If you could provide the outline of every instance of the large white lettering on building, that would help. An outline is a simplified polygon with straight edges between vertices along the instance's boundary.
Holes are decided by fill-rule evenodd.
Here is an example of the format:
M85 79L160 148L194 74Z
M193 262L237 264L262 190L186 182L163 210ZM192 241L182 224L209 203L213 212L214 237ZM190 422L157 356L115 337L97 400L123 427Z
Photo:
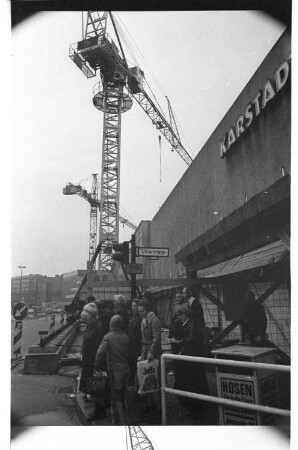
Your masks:
M235 125L231 126L228 132L223 137L220 142L220 156L223 158L228 154L232 146L250 126L255 118L259 116L262 110L264 110L268 104L285 85L288 79L290 71L290 66L288 61L283 61L275 72L274 79L268 79L262 89L258 91L253 99L246 107L245 111L237 119Z

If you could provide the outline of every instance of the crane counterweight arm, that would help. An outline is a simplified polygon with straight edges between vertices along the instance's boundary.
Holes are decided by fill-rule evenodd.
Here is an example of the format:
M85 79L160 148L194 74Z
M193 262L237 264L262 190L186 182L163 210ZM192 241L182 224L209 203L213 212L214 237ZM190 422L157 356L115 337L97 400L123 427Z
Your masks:
M193 160L189 154L183 146L179 138L175 132L172 127L168 122L155 104L143 88L138 93L134 93L130 91L135 99L150 118L152 122L156 127L164 136L175 150L185 162L189 167Z

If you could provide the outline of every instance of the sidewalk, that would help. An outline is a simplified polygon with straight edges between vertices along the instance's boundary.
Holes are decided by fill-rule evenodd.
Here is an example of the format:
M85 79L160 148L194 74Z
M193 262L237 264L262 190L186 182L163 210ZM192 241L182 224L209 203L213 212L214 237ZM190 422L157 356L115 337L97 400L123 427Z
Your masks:
M107 426L112 425L110 409L106 411L106 417L99 420L88 420L94 413L94 404L85 400L82 393L77 390L78 378L80 371L80 366L77 361L77 355L81 352L82 342L82 334L78 333L69 350L69 355L76 355L73 365L67 365L61 368L57 374L23 374L23 361L19 362L16 366L12 365L11 378L12 436L17 434L21 428L39 425L48 426L55 426L102 425ZM126 421L128 425L161 425L161 410L150 411L146 410L146 399L138 396L135 387L129 385L126 402L127 406ZM206 417L198 419L189 416L186 408L181 405L177 396L167 394L167 416L169 425L216 425L218 421L217 407L213 405L208 405L208 413ZM209 373L209 381L211 386L215 386L214 374ZM170 376L168 380L170 386L174 383L174 379Z
M23 360L11 371L11 402L12 424L12 437L17 434L19 427L27 427L39 425L64 426L73 426L80 425L74 402L74 396L76 384L76 379L72 376L67 376L59 374L53 374L49 375L41 374L27 375L23 374Z

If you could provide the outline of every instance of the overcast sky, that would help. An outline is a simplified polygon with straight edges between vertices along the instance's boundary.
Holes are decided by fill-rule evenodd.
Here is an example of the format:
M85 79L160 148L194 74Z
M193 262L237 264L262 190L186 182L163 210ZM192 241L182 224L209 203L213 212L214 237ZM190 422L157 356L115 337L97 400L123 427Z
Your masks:
M81 12L48 12L38 14L17 26L13 32L12 50L13 68L13 144L11 164L12 186L11 203L12 207L11 266L12 276L19 275L18 265L25 265L24 274L37 273L50 276L86 267L89 243L89 204L77 196L64 196L61 192L67 181L77 182L101 171L101 158L103 114L95 109L92 103L92 90L99 77L87 79L68 56L69 44L81 40ZM120 12L115 15L126 27L149 67L143 61L139 62L163 110L167 111L165 95L169 97L178 121L181 138L187 150L190 146L193 157L197 154L284 30L283 26L260 12L246 11L198 12ZM160 182L160 157L157 131L138 104L134 103L133 108L122 116L120 212L138 225L141 220L152 219L188 167L178 154L172 152L167 141L162 137L161 178ZM120 240L129 239L132 231L121 226ZM150 71L152 71L159 84L151 83ZM128 60L132 58L126 48Z

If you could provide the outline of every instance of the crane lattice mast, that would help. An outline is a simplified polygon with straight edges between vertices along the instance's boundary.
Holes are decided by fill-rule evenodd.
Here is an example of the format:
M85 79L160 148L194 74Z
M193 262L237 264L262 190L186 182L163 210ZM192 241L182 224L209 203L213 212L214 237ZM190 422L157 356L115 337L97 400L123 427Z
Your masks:
M95 253L97 245L97 238L98 216L98 209L96 203L91 203L90 214L90 223L89 246L89 261L91 261ZM92 174L93 180L92 179L91 197L93 200L98 201L98 174Z
M101 207L101 202L98 195L99 189L98 174L93 174L92 178L93 176L91 192L87 192L80 184L67 183L63 190L63 195L77 195L84 199L90 204L90 224L89 247L89 260L91 261L96 251L98 239L98 211ZM125 217L119 214L119 220L122 224L127 226L135 231L137 228L137 226Z
M101 181L101 201L99 235L99 241L101 245L100 260L99 266L102 273L110 272L112 260L111 253L104 250L111 247L113 243L119 241L119 206L120 184L120 155L121 133L121 114L129 110L132 105L132 98L136 99L156 127L170 143L187 165L191 165L192 159L181 143L179 136L146 92L143 86L144 82L144 72L138 67L128 67L116 27L111 13L109 12L121 51L120 53L117 46L107 33L107 12L88 11L83 40L70 46L69 56L85 75L87 78L94 77L99 69L100 73L100 80L94 87L93 103L96 108L104 113L103 126L103 135Z
M142 427L134 426L129 426L129 432L131 447L132 450L154 450L154 448L152 444L149 439L141 428Z

